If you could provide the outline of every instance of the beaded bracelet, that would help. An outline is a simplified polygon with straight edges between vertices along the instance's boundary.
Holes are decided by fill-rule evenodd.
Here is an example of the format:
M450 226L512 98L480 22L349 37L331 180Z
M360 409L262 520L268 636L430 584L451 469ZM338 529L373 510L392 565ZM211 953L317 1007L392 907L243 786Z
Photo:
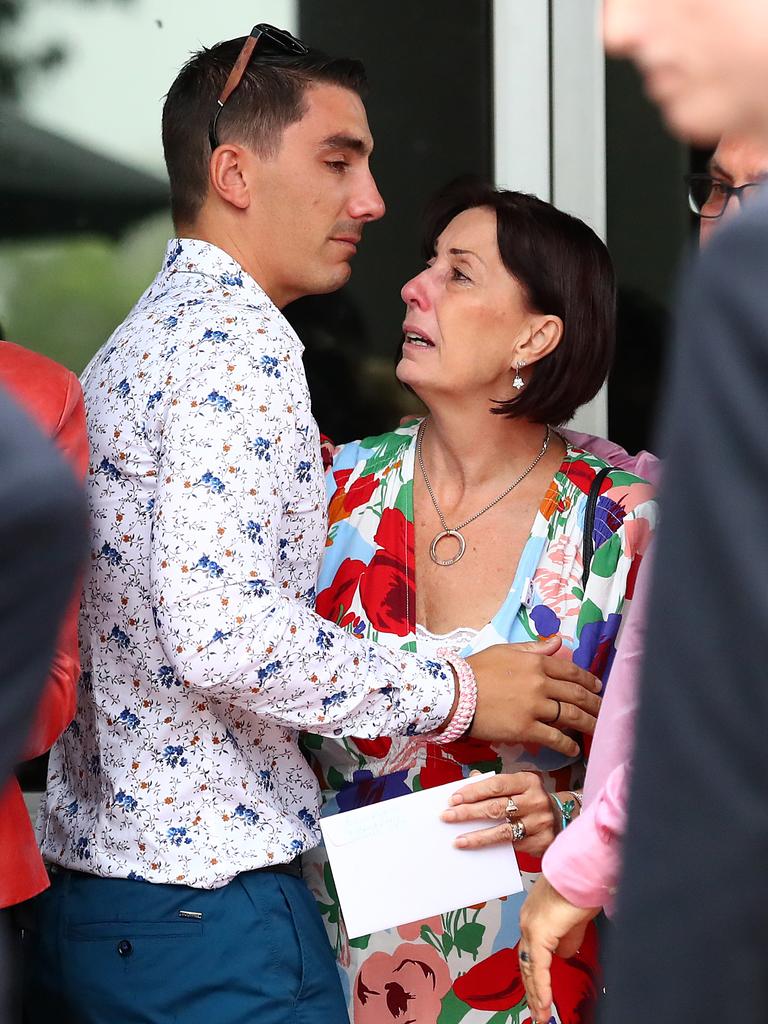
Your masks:
M560 831L563 831L572 820L576 804L576 800L568 800L563 803L555 793L549 793L550 797L556 809L556 813L560 816L561 826Z
M471 726L475 714L477 699L477 687L475 675L468 662L448 649L443 648L437 651L438 656L447 662L455 672L458 681L459 693L456 709L446 729L440 733L430 736L431 741L441 745L451 743L465 735Z

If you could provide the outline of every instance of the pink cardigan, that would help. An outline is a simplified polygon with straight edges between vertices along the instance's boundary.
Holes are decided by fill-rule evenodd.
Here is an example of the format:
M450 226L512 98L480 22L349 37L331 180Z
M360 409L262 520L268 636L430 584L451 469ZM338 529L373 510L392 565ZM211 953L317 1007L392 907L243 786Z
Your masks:
M584 808L581 814L549 847L542 861L543 873L553 887L574 905L581 907L603 907L611 914L621 866L621 841L624 831L638 681L644 638L650 561L647 554L637 582L631 609L622 632L607 691L594 736L584 790ZM601 438L565 431L571 442L592 452L612 465L631 471L655 484L659 481L661 463L646 451L632 457L618 446Z

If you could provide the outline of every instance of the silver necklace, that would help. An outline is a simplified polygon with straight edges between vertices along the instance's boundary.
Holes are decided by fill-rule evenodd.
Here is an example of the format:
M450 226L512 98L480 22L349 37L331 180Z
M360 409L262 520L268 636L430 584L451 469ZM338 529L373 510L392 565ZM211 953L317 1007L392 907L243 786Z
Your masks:
M476 513L453 528L449 528L439 506L427 473L422 454L422 440L426 424L425 419L418 430L416 445L416 452L419 465L426 487L443 528L432 540L429 551L431 559L438 565L449 566L456 564L464 555L467 542L460 531L487 512L505 497L527 477L547 452L551 435L551 428L547 425L545 438L541 449L531 464L505 490ZM459 545L458 551L453 558L442 559L437 556L437 547L445 538L455 538Z

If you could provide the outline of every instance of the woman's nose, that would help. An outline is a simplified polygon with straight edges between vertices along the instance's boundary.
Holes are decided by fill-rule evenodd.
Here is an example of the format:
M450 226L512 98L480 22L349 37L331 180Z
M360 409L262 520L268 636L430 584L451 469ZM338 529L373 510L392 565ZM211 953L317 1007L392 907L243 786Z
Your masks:
M401 297L407 306L417 306L423 309L428 303L427 291L424 278L426 270L406 282L401 291Z

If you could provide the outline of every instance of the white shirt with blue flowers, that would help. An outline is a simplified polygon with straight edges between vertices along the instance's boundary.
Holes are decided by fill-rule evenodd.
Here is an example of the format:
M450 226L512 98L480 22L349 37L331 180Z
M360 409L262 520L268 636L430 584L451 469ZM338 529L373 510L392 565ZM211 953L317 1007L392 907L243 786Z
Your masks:
M447 666L361 641L321 619L312 611L319 560L326 538L326 508L318 433L311 412L298 337L256 282L228 254L201 240L171 241L163 269L128 317L92 360L83 377L91 447L88 487L92 524L91 550L81 613L82 674L76 718L52 751L46 800L42 812L42 849L48 862L94 874L215 888L241 872L289 860L318 842L318 787L297 745L297 730L363 736L434 731L450 712L454 686Z

